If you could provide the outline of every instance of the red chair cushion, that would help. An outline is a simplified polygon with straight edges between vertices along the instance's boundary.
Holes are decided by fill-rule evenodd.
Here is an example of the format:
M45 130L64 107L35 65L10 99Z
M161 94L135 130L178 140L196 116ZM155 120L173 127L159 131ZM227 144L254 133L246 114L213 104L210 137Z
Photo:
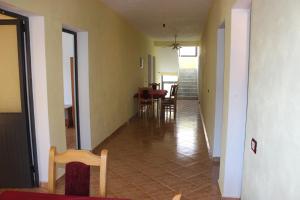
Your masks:
M153 84L151 85L153 90L157 90L158 86L157 84Z
M84 164L79 162L72 162L67 164L66 163L65 183L65 195L88 196L89 196L90 190L90 166Z
M150 94L149 90L142 90L141 95L140 94L141 98L146 99L150 99Z

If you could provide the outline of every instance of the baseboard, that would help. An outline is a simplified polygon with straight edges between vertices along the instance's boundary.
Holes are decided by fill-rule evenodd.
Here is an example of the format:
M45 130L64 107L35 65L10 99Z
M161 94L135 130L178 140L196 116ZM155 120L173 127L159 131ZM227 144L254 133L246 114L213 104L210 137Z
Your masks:
M114 138L118 135L119 135L121 129L122 129L130 123L138 114L139 113L135 113L129 120L124 123L119 127L109 136L105 139L92 150L92 152L96 154L99 153L100 153L101 149Z
M211 150L209 142L208 135L206 129L205 123L202 111L200 103L199 104L199 109L201 118L201 122L202 124L203 130L205 137L207 148L208 148L209 156L211 156Z
M239 200L242 198L230 197L222 197L221 200ZM217 183L218 181L218 186L221 194L222 196L223 191L222 193L220 185L220 181L219 179L218 179Z
M42 188L47 190L48 188L48 182L40 182L39 184L39 188Z
M39 188L41 188L47 190L48 190L48 182L40 182L39 184ZM63 173L56 181L56 183L57 185L63 182L64 182L65 178L65 176Z
M105 139L92 150L93 153L96 154L100 153L104 146L108 143L119 134L121 129L127 125L127 122L126 122L123 124L118 128L109 136Z
M213 162L220 162L220 157L213 157L211 158Z

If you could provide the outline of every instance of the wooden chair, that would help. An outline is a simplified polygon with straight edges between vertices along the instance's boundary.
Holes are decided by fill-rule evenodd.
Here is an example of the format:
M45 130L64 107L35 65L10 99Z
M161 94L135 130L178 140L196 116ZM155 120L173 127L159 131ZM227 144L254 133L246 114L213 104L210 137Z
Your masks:
M171 111L173 110L174 112L174 116L176 115L177 107L177 96L178 88L178 84L174 84L176 85L172 85L171 88L170 92L170 96L167 98L162 99L161 107L162 109L163 114L165 111L169 111L171 115Z
M57 153L56 151L56 147L51 147L49 155L49 162L48 183L48 187L49 193L54 193L56 189L56 164L65 164L77 162L90 166L96 166L100 168L100 174L99 181L100 179L99 190L99 196L101 197L105 197L106 195L106 182L107 160L108 150L102 150L101 152L101 156L96 155L88 151L84 150L68 150L62 153Z
M160 84L161 83L150 83L149 86L150 87L154 90L160 90L161 89ZM155 98L154 96L154 104L156 104L156 107L158 111L159 103L159 98ZM154 111L154 106L153 108L153 113Z
M143 88L139 88L138 95L138 106L139 116L141 116L141 114L145 109L146 113L150 114L150 113L153 109L153 101L154 103L153 97L152 88L144 87Z
M160 83L150 83L149 86L150 87L154 90L160 90Z
M174 196L172 200L180 200L182 195L180 194L178 194Z

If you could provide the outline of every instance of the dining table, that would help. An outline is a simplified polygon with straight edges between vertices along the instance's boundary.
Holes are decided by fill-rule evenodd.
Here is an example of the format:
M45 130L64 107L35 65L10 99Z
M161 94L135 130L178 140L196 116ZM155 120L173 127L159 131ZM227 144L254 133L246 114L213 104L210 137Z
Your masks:
M6 191L0 194L0 200L128 200L130 199L120 198L112 198L94 197L74 196L69 196L57 194L41 193L32 192L18 191Z
M157 105L157 115L160 120L160 116L159 112L160 114L161 104L161 100L167 95L168 91L163 89L159 89L155 90L150 90L150 94L154 97L152 98L158 100ZM135 93L134 98L138 98L138 93Z
M163 98L167 95L168 91L167 90L159 89L157 90L150 90L151 95L153 95L153 98L156 99ZM133 96L136 98L138 97L138 93L137 93Z
M164 98L167 94L169 92L166 90L152 90L152 94L154 99Z

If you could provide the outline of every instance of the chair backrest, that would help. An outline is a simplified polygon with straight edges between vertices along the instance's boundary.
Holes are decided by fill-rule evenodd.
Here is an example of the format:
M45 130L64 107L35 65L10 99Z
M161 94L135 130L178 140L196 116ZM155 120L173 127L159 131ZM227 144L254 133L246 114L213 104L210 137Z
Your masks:
M148 100L153 99L153 95L152 90L153 90L152 88L144 87L143 88L139 88L138 94L138 98L139 100L141 99Z
M159 90L160 88L160 83L150 83L149 86L154 90Z
M174 196L172 200L180 200L181 198L181 194L176 194L178 195Z
M178 84L175 84L171 86L170 94L170 98L177 98Z
M101 156L96 155L88 151L84 150L68 150L62 153L57 153L56 151L56 147L51 147L50 150L49 157L49 161L48 184L48 189L50 193L54 193L56 188L56 164L80 163L83 164L90 166L98 166L99 168L100 174L99 181L100 179L99 190L99 196L101 197L105 197L106 195L106 179L107 163L107 159L108 151L106 150L102 150L101 152Z

